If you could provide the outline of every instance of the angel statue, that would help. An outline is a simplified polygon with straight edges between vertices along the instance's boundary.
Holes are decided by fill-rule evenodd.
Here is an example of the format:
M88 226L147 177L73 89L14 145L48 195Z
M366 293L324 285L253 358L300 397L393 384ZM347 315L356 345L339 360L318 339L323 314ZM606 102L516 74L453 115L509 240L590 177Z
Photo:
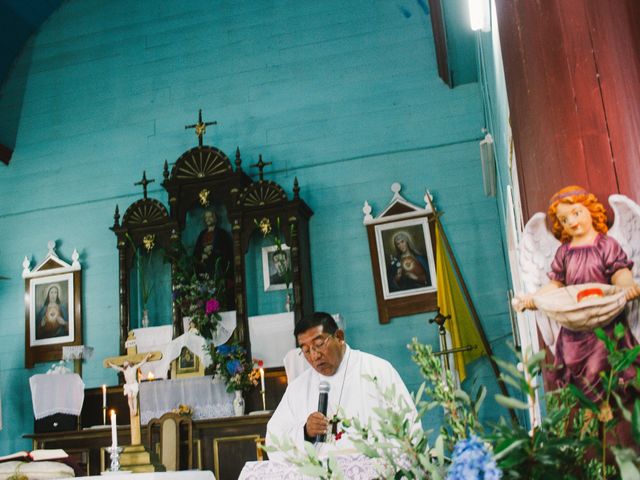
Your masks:
M547 212L552 225L552 233L547 229L544 213L536 213L526 225L519 248L519 263L526 294L514 298L514 307L519 311L526 309L535 310L536 320L544 341L554 355L554 369L548 373L551 384L557 387L574 384L594 401L601 400L603 390L599 373L608 369L607 349L594 333L595 328L602 327L611 339L616 324L621 323L626 327L625 336L619 341L618 348L631 348L640 342L640 325L638 301L632 301L640 296L640 206L623 195L610 195L609 201L615 215L615 224L608 230L605 208L595 196L579 186L567 186L553 195ZM639 359L622 374L624 381L635 378L635 369L640 363Z

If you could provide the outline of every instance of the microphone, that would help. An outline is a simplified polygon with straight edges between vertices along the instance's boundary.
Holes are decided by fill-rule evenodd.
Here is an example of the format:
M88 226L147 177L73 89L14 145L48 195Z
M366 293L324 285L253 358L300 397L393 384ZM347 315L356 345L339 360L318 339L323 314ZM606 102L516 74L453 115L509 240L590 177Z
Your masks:
M323 381L319 383L319 390L318 411L326 416L327 412L328 400L328 394L330 390L330 385L327 381ZM315 443L325 442L326 438L326 434L321 434L316 436Z

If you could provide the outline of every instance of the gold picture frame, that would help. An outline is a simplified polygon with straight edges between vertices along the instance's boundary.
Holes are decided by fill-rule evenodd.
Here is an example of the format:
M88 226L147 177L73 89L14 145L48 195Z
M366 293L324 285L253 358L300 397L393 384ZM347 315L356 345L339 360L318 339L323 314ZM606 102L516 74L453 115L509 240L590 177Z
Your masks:
M196 355L187 347L183 345L179 356L172 362L171 373L171 378L184 378L204 376L205 370L203 363L200 358Z

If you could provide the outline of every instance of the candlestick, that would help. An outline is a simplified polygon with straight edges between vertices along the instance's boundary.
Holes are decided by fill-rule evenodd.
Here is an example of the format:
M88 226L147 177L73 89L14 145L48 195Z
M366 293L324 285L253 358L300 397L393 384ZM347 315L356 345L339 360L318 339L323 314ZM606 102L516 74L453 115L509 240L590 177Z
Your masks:
M111 410L110 416L111 422L112 449L113 447L113 449L117 448L117 428L116 415L115 410Z
M263 406L263 410L266 411L266 404L265 391L264 388L261 392Z
M103 425L106 425L106 397L106 386L104 383L102 386L102 405L103 421Z
M120 462L119 460L120 454L123 450L123 447L110 447L106 449L110 452L111 463L110 466L110 472L118 472L120 469Z

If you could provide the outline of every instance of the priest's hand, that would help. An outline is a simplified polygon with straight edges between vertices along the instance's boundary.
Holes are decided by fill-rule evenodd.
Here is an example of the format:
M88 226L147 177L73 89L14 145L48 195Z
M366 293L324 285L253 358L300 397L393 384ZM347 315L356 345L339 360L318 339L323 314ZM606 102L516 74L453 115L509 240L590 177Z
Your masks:
M314 437L318 435L326 434L328 431L329 421L326 416L319 412L315 412L310 414L305 425L305 431L306 435L310 437Z

